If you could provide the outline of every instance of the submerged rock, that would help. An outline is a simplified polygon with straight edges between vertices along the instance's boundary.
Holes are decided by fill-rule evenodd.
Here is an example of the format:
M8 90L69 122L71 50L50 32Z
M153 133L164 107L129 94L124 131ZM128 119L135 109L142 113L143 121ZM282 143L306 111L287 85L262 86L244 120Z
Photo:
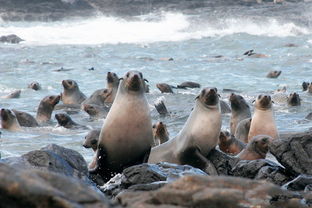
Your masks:
M39 207L52 208L56 207L60 208L79 207L100 207L104 208L112 206L108 200L103 195L87 186L80 181L60 174L40 170L16 168L0 162L0 195L1 207Z
M0 36L0 42L7 43L17 44L24 40L17 36L18 35L12 34L10 35L4 36Z
M208 175L199 169L192 167L188 165L178 165L164 162L156 164L149 164L145 163L140 165L136 165L125 169L122 173L117 175L104 185L100 188L104 193L110 196L115 196L119 193L125 190L136 190L134 191L143 190L154 190L159 188L168 183L187 175Z
M271 153L275 156L278 161L289 171L296 175L305 174L312 175L312 133L310 130L309 132L299 133L287 135L284 136L279 139L273 141L269 148Z

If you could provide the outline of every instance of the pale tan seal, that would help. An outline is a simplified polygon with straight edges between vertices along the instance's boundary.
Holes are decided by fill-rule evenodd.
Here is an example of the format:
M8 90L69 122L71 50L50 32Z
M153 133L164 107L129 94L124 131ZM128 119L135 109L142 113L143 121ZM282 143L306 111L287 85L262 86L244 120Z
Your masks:
M21 127L15 115L11 110L7 109L2 109L0 110L1 126L4 130L5 129L12 131L22 130L21 129Z
M145 96L144 79L142 73L137 71L128 71L125 75L120 83L116 97L104 123L99 138L98 147L96 153L95 160L90 164L95 164L95 168L89 171L93 175L98 174L106 181L110 179L114 174L122 172L124 168L141 163L146 162L152 145L153 145L152 123L151 121L149 105Z
M279 138L279 136L275 122L274 115L273 116L272 102L271 97L268 95L259 95L256 100L255 102L254 109L254 114L253 114L249 132L248 137L248 141L250 141L254 136L261 135L268 135L275 139Z
M6 99L19 98L21 93L21 90L16 90L7 95L0 97Z
M236 156L242 160L248 160L265 159L266 155L268 151L270 142L272 142L273 138L267 135L257 135L250 140L245 149L240 152L240 153Z
M204 88L196 99L194 107L183 128L176 137L152 149L149 159L149 163L167 162L179 164L187 164L201 169L211 174L217 174L217 173L213 165L206 157L210 151L217 146L221 127L221 112L219 99L216 88Z
M61 101L65 104L81 104L86 98L86 97L80 90L78 85L76 81L72 80L63 80L62 83L64 89L62 93L61 94Z
M232 155L236 155L242 151L245 148L246 144L234 137L235 136L229 133L231 132L226 131L222 131L220 132L219 141L219 146L220 150L224 152Z
M275 71L271 71L265 76L268 78L275 78L279 77L282 71L281 71L273 70Z
M60 96L58 95L51 95L43 98L40 102L38 106L36 117L37 122L41 123L48 122L51 118L51 116L55 106L59 103L60 99Z
M248 143L248 136L250 128L251 122L252 119L250 118L246 118L248 119L245 119L239 122L236 128L235 135L234 133L235 138L236 138L245 143Z
M240 95L236 95L235 93L232 93L230 96L229 100L231 105L232 113L231 112L230 127L230 132L231 134L235 134L236 129L239 122L247 118L250 118L251 116L251 111L249 106L245 99Z
M165 124L162 122L158 122L152 126L153 130L153 134L155 145L156 146L166 142L169 140L169 133L168 133L166 124Z
M109 93L109 95L105 98L104 102L112 104L116 96L118 90L119 82L119 78L116 73L110 72L108 72L107 75L107 89Z

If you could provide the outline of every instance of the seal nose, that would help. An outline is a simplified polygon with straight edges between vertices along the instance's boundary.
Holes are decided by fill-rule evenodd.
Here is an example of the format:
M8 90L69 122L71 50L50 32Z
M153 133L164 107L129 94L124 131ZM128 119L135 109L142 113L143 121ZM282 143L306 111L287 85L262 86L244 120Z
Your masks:
M160 122L158 123L161 125L164 123Z
M215 93L216 92L215 88L211 88L209 91L209 93Z

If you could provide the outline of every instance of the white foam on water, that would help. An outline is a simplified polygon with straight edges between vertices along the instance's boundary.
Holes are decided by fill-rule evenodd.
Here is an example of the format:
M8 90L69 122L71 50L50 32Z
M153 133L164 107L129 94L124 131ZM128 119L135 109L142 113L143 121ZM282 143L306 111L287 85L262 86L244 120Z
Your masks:
M309 29L298 26L292 22L280 23L276 19L256 20L248 18L229 18L222 20L218 23L206 21L192 22L191 16L188 16L181 13L163 12L159 18L155 18L160 14L150 14L150 18L146 18L147 15L130 20L121 19L116 17L107 17L103 16L85 20L74 20L45 23L41 22L26 22L10 23L0 22L0 35L16 34L26 41L21 44L33 45L70 44L109 44L128 43L145 44L162 41L182 41L192 39L198 39L206 37L220 36L229 35L237 33L246 33L251 35L284 37L305 34L310 34Z

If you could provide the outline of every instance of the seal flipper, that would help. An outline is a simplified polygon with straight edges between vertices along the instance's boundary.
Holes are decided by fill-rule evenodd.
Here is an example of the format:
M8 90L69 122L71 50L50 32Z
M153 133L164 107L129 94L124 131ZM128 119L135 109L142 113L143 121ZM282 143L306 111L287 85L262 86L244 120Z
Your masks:
M202 155L199 148L195 147L190 147L184 151L180 157L181 164L187 164L200 169L209 174L210 175L218 175L217 171L215 167L212 163L212 162L208 160L205 156Z
M158 112L161 116L165 116L169 114L167 109L162 99L161 101L154 104L155 107Z

